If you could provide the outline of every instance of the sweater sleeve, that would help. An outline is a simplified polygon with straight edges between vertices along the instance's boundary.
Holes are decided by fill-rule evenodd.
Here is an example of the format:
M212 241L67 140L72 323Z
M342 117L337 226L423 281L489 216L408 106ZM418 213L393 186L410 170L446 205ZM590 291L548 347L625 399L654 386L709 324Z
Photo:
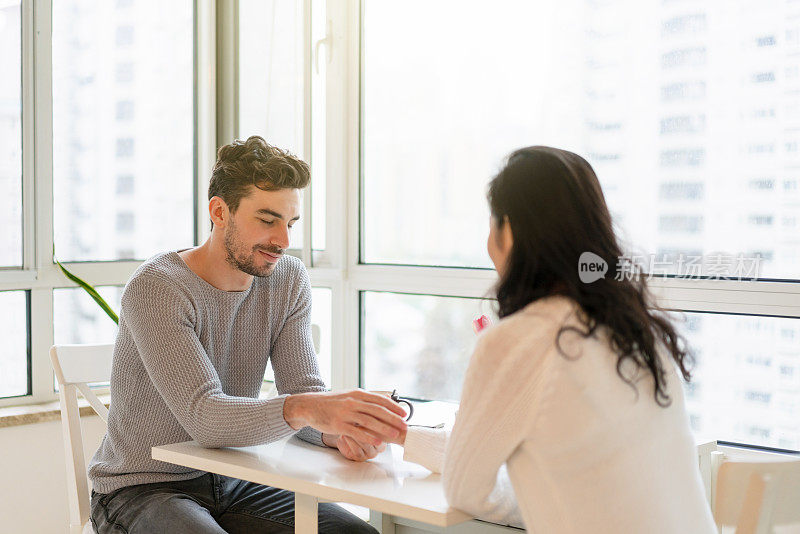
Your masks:
M284 396L271 399L258 399L225 395L220 379L194 329L196 314L192 301L176 284L157 275L142 274L133 278L126 287L122 299L122 319L131 334L147 374L172 414L191 437L204 447L247 446L270 442L295 433L283 418Z
M448 439L448 432L444 430L420 427L408 427L404 444L404 460L419 464L435 473L441 473L443 469L445 450Z
M535 415L534 410L536 393L541 387L543 353L549 343L536 343L537 334L526 332L524 351L515 346L516 333L502 330L499 325L480 337L466 374L460 406L453 430L448 441L443 468L443 480L446 496L450 505L478 517L500 523L521 524L521 517L505 467L506 462L525 439Z
M270 359L274 371L277 391L280 395L326 391L326 386L321 376L312 340L310 318L312 306L312 300L310 283L306 269L301 263L297 262L296 282L291 298L289 314L273 343ZM316 445L324 446L321 432L311 427L306 427L298 431L297 437Z

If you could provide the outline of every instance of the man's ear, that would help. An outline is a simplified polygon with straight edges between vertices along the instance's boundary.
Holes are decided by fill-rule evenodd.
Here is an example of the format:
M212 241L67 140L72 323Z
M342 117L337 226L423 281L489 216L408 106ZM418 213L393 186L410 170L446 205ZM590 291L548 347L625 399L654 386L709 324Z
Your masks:
M226 203L221 197L215 196L209 200L209 214L212 222L215 227L217 226L223 228L226 226L230 218L230 212Z

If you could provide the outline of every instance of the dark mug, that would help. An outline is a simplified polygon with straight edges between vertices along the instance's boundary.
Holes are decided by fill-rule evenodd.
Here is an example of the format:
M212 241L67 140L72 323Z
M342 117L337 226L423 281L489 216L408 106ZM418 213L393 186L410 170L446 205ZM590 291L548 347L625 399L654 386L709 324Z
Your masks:
M369 392L389 397L390 399L399 404L403 404L407 405L408 409L408 414L405 419L406 421L410 420L413 415L414 411L414 406L410 401L406 399L400 398L395 389L391 391L385 390L373 390Z

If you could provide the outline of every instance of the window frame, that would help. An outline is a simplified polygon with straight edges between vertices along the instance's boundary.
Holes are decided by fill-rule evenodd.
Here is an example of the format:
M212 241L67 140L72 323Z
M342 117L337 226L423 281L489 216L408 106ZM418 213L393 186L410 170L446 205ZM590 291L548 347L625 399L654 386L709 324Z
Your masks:
M304 194L304 248L290 251L305 260L312 286L328 288L332 291L331 356L332 389L355 388L361 385L361 292L379 291L460 297L487 297L498 278L490 269L401 265L367 264L361 263L363 183L363 35L362 28L364 0L327 1L326 9L326 37L315 42L311 41L311 0L303 0L305 83L303 126L305 155L311 154L311 83L322 83L311 67L318 61L326 61L325 160L326 194L325 199L326 249L313 251L311 192ZM0 290L30 290L33 395L0 399L0 407L56 400L48 351L53 342L53 289L76 286L65 279L50 260L53 246L51 0L22 0L23 268L0 270ZM205 196L217 146L245 132L238 132L237 0L195 0L194 36L195 244L201 243L210 233ZM689 280L666 276L654 276L649 284L659 306L676 311L753 315L800 319L800 280L733 281L729 280ZM67 268L96 285L123 285L141 261L66 263Z

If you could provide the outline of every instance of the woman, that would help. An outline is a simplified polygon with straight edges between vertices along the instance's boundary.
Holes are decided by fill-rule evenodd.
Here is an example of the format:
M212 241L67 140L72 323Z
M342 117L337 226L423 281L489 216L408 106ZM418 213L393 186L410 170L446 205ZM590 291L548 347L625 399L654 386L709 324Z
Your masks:
M405 444L405 458L442 472L448 503L478 517L518 525L517 511L528 530L539 533L711 534L716 531L703 492L679 377L689 380L688 357L683 341L662 312L654 311L643 280L615 272L622 254L597 177L588 163L574 153L538 145L513 152L503 170L490 183L488 196L491 212L488 252L498 272L499 323L480 336L466 375L458 417L449 439L445 433L411 427L398 441ZM589 251L606 261L610 272L593 282L581 282L579 257ZM503 493L503 480L510 478L519 508Z

